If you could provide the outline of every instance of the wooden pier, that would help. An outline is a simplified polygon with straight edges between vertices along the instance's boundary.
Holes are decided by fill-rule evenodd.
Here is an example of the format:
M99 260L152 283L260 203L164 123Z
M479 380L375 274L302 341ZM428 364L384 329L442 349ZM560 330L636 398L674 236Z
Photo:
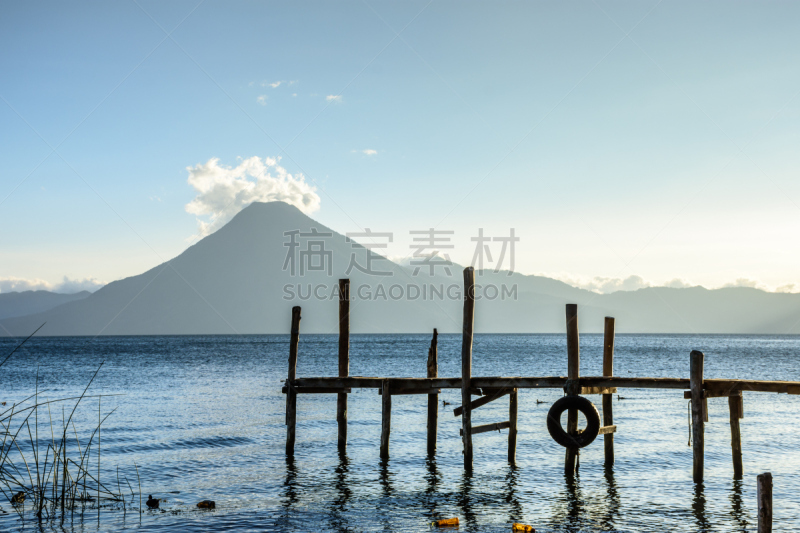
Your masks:
M612 395L622 388L684 390L684 398L691 400L693 463L693 480L703 482L704 442L704 424L708 421L707 399L717 397L728 397L730 415L732 458L734 477L743 475L741 438L739 420L743 418L743 391L800 394L800 382L729 379L703 379L704 353L695 350L689 353L689 378L618 377L613 375L615 320L610 316L605 318L602 376L581 376L577 304L566 304L567 357L567 376L472 376L472 354L475 301L474 294L474 270L470 266L464 270L464 299L461 362L461 377L438 377L437 329L434 329L427 360L427 377L365 377L349 375L349 280L340 280L339 329L339 371L337 377L296 377L301 314L301 307L292 308L288 376L282 391L286 394L287 456L294 456L297 414L296 401L298 394L337 394L338 450L345 454L347 445L347 395L354 389L377 389L382 397L380 459L386 462L390 456L392 395L418 394L428 396L427 454L436 454L438 414L438 395L441 389L461 389L462 404L454 409L454 416L461 416L464 465L465 470L471 470L473 463L472 435L508 428L508 461L513 464L516 460L518 397L519 389L562 389L567 397L579 398L587 394L599 394L602 398L602 420L596 435L603 435L606 465L614 464L614 434L617 430L612 413ZM507 396L509 400L509 420L478 426L472 426L472 410ZM569 407L566 434L577 439L583 433L578 428L578 408ZM565 472L571 476L578 466L579 448L566 445Z

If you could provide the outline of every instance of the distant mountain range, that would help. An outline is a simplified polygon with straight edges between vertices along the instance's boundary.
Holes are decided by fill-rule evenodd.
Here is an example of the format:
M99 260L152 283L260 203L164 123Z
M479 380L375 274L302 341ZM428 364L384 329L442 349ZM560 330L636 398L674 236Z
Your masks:
M91 295L87 290L72 294L61 294L43 290L34 291L30 291L0 293L0 320L8 318L23 316L44 312L66 303L83 299Z
M458 291L462 284L462 268L454 264L449 274L437 266L432 276L424 267L419 273L380 257L282 202L254 203L240 212L227 225L195 244L175 258L141 274L111 283L92 294L52 295L65 300L53 305L4 307L15 293L0 294L0 334L27 335L44 322L48 323L38 335L100 335L288 333L291 306L302 305L302 333L331 333L337 331L338 303L333 288L349 266L352 254L362 267L371 260L374 268L392 274L382 277L368 275L354 268L351 273L351 332L356 333L428 332L435 327L442 332L460 332L462 305ZM546 277L483 271L476 274L478 285L499 287L495 298L491 288L476 304L475 332L565 332L564 304L578 303L581 332L602 332L604 316L616 316L618 333L800 333L800 294L771 293L751 288L676 288L656 287L600 295ZM328 262L307 263L305 254L313 241L322 242ZM309 235L313 230L330 236L298 236L299 248L290 248L285 232L298 231ZM408 285L425 288L425 297L407 298ZM308 298L308 290L314 290L324 299ZM287 254L296 262L293 276ZM502 284L512 294L502 299ZM310 270L315 265L325 266L325 270ZM308 270L300 275L301 263Z

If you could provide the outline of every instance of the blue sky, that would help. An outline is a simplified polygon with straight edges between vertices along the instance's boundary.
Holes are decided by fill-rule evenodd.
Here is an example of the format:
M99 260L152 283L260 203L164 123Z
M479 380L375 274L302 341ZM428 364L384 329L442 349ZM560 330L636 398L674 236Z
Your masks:
M477 227L498 236L514 227L521 240L516 251L516 270L553 276L592 288L665 284L676 279L713 288L730 283L754 284L773 290L799 290L797 233L800 228L800 132L800 34L795 30L799 7L787 2L570 2L562 4L509 2L152 2L0 3L0 225L0 291L4 280L28 280L28 286L58 287L65 279L110 281L139 273L180 253L198 236L198 221L185 207L198 196L187 169L217 159L219 167L235 168L248 158L281 158L277 165L317 193L320 207L309 215L343 233L366 227L395 233L391 257L410 254L408 231L434 227L455 231L453 259L469 263Z

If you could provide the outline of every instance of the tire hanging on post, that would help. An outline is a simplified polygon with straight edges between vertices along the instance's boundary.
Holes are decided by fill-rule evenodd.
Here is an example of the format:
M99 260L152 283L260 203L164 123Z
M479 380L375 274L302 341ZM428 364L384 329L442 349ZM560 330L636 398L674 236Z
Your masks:
M556 401L551 407L547 416L547 427L551 436L557 443L566 448L583 448L595 440L599 433L600 427L600 416L598 410L590 400L581 396L565 396ZM569 409L576 409L585 415L587 422L587 427L575 435L571 435L565 431L561 424L561 415Z

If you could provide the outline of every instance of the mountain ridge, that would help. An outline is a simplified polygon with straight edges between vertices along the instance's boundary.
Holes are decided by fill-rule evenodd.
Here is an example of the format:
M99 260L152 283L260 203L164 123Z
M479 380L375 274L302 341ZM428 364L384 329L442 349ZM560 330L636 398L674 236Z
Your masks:
M2 318L0 332L23 337L45 322L41 335L119 335L288 333L291 306L303 306L302 333L331 333L337 330L339 304L328 297L354 256L362 266L370 257L392 276L380 279L355 270L351 271L351 332L356 333L426 333L436 326L442 332L460 332L462 305L460 299L381 299L373 296L378 287L407 286L461 287L461 268L453 264L450 275L441 272L413 274L412 269L389 261L282 202L252 203L221 228L191 246L172 259L135 276L114 281L85 298L27 316ZM800 329L800 295L772 293L750 288L652 287L600 295L547 277L481 270L476 276L479 284L516 287L516 299L484 298L476 303L475 332L500 333L556 333L565 331L564 303L578 303L582 332L601 332L605 315L616 317L618 333L797 333ZM303 277L284 269L287 261L287 231L311 232L329 233L324 242L330 247L331 273L308 270ZM304 287L326 286L325 299L301 298ZM286 286L301 288L287 300ZM365 300L357 292L358 288L374 297Z
M66 303L82 299L88 297L91 293L85 290L70 294L56 293L51 291L41 290L29 290L25 291L15 291L0 293L0 320L5 319L29 315L46 311Z

